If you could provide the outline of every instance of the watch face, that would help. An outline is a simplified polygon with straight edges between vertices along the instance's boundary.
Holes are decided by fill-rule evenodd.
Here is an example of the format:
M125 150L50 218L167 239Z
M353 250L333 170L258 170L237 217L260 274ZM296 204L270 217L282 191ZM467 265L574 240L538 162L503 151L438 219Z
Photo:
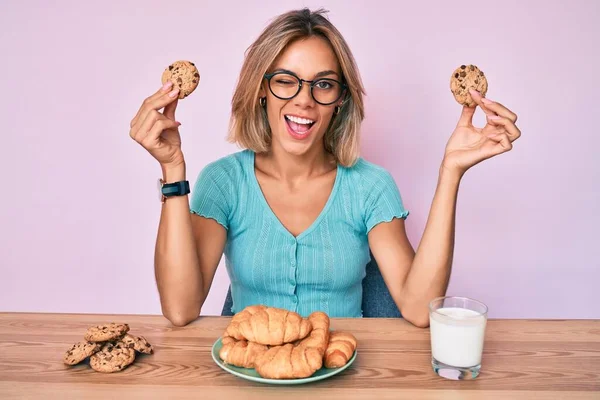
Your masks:
M163 201L163 197L162 188L163 184L162 179L158 179L157 184L158 193L158 197L160 201Z

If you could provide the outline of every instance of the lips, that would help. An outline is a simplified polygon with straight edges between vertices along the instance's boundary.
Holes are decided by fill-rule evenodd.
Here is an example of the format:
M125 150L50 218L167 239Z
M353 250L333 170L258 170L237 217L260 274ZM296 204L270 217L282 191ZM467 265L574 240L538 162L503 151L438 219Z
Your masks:
M297 116L293 115L285 115L284 117L286 124L287 129L291 136L298 140L304 139L310 135L315 124L315 120Z

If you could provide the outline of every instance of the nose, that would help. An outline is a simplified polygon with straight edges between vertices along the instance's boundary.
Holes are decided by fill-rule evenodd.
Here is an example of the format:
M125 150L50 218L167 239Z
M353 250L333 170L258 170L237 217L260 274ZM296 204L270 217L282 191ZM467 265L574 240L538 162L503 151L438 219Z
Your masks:
M300 92L294 97L294 101L295 105L302 107L307 107L314 106L314 100L310 92L310 84L302 81L302 86Z

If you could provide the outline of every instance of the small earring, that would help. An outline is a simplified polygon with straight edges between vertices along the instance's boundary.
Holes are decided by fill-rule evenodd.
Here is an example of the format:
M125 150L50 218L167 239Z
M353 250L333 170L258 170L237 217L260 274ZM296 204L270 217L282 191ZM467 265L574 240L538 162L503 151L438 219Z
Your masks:
M336 115L340 112L341 106L336 106L334 109L334 115Z
M264 108L266 105L266 97L261 97L259 100L260 105Z

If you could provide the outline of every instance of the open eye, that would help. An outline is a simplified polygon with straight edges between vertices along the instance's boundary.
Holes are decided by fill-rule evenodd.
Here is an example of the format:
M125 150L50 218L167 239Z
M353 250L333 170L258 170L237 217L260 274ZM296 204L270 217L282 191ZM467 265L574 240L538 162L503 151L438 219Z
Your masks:
M332 89L334 85L333 86L332 82L325 80L322 80L315 82L314 87L318 89L323 90Z

